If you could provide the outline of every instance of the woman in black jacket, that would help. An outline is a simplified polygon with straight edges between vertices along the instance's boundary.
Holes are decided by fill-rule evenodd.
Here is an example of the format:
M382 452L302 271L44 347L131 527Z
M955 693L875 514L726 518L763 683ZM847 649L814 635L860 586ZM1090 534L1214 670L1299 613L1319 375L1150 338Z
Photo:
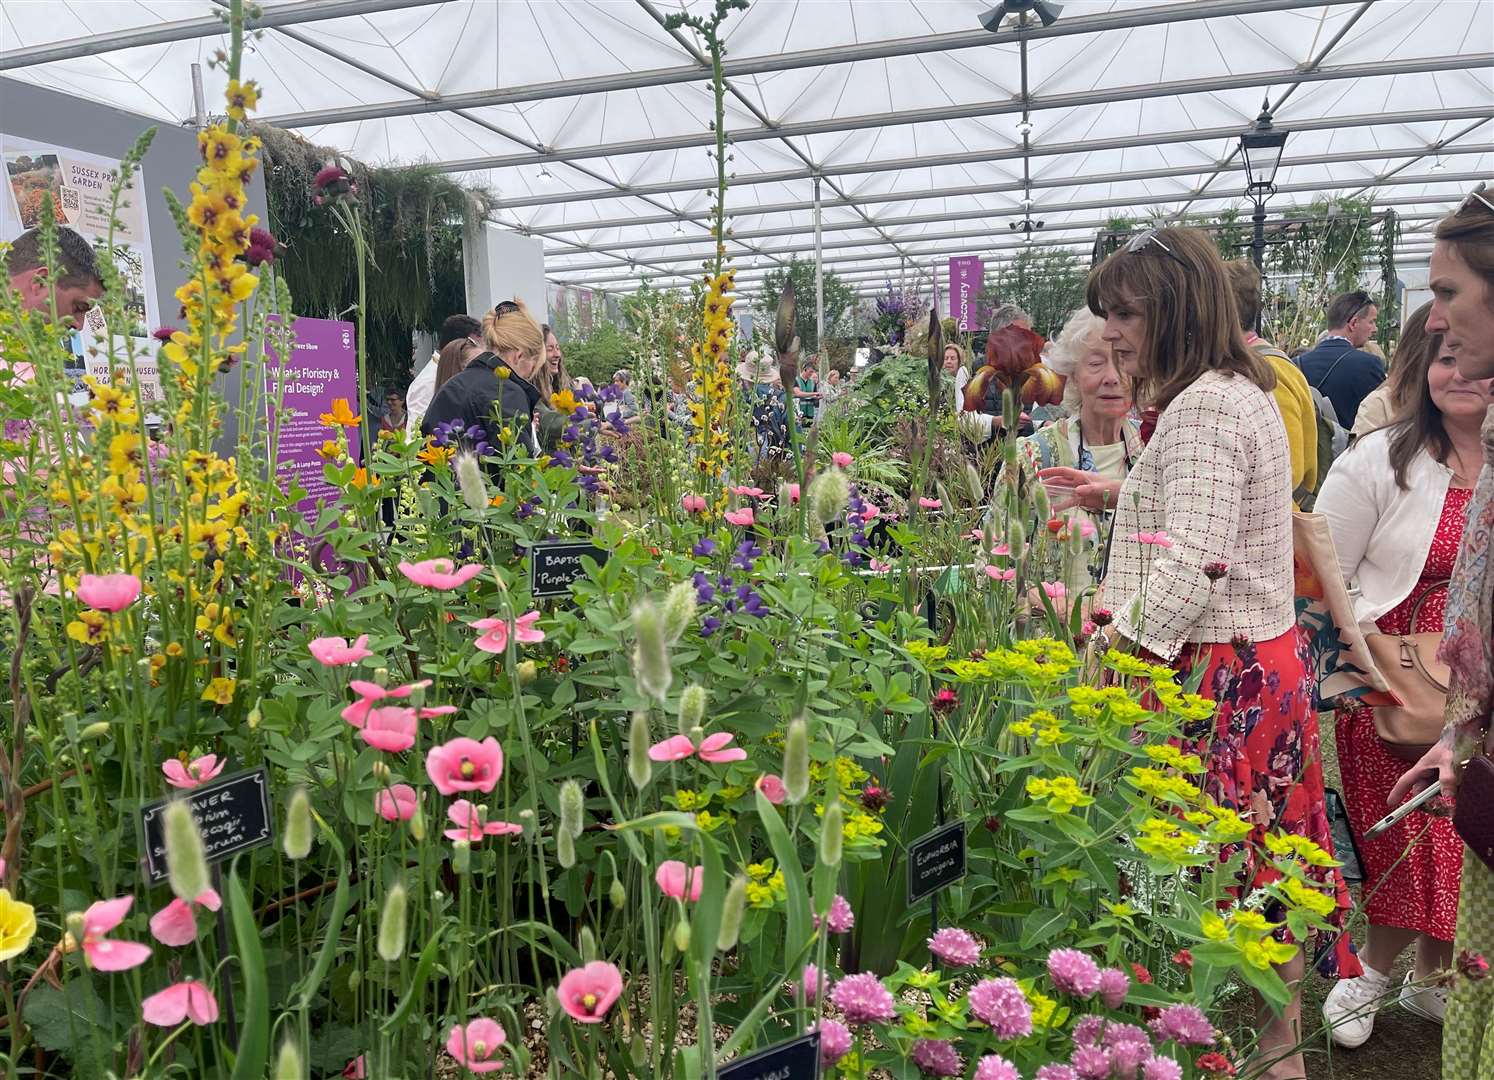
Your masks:
M513 436L537 455L539 450L534 431L534 416L549 408L536 384L545 361L543 332L521 300L501 302L483 318L484 352L471 359L466 368L449 379L434 396L422 422L422 433L430 435L442 424L448 432L460 426L480 426L488 448L497 449L504 426L510 428Z

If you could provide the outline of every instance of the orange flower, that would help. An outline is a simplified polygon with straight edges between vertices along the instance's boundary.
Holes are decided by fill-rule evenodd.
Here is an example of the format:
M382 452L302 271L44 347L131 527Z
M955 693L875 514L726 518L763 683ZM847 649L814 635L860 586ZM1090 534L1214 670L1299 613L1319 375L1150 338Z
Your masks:
M342 451L338 443L329 440L323 442L322 446L316 451L319 457L326 461L333 462L337 461L342 455Z
M494 495L490 500L489 505L494 508L501 507L505 501L505 496L500 493Z
M362 467L357 467L350 482L350 486L362 489L372 485L377 487L378 481L376 476L370 476L366 468Z
M352 428L356 427L361 421L361 416L355 415L351 411L348 399L344 398L334 399L331 412L321 414L319 419L323 426L342 426Z

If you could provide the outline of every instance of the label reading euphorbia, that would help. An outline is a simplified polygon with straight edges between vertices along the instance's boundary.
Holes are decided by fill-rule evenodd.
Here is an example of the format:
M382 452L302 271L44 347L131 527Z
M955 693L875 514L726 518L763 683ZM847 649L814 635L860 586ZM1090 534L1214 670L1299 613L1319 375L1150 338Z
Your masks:
M908 902L912 903L938 892L963 878L966 872L966 826L962 819L937 828L914 841L909 847L908 864Z
M811 1032L723 1066L717 1072L718 1080L818 1080L820 1059L819 1052L820 1033Z

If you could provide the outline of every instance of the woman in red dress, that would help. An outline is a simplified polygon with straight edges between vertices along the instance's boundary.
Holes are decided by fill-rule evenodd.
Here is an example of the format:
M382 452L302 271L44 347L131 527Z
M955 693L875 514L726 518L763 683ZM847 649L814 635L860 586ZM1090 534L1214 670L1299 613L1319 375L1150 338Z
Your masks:
M1185 741L1207 761L1206 792L1255 826L1243 845L1242 887L1259 886L1277 873L1262 846L1265 832L1297 832L1332 851L1305 643L1296 629L1292 551L1291 459L1286 430L1272 396L1275 374L1244 342L1226 270L1210 238L1194 229L1164 228L1139 235L1090 273L1087 304L1106 321L1101 338L1111 345L1117 366L1137 381L1137 400L1159 411L1150 439L1118 494L1094 482L1075 492L1118 508L1104 591L1120 638L1185 672L1203 668L1201 691L1219 703L1215 717L1184 733ZM1300 1050L1300 1000L1296 994L1280 1014L1263 1013L1258 1048L1265 1080L1300 1080L1306 1073ZM1360 973L1347 935L1337 935L1325 963L1346 976ZM1341 924L1349 909L1348 893L1336 869L1319 868L1318 880L1336 899L1335 921ZM1276 970L1294 990L1305 969L1301 954Z
M1397 423L1364 437L1332 466L1315 508L1327 518L1359 623L1387 633L1441 632L1449 582L1465 526L1471 489L1481 463L1480 425L1494 397L1494 380L1464 380L1439 335L1432 335L1418 354L1407 356L1397 378L1407 403ZM1415 1015L1441 1024L1447 992L1431 982L1451 962L1463 848L1448 818L1418 811L1374 840L1364 839L1365 830L1386 813L1388 796L1408 764L1389 754L1377 735L1369 707L1341 707L1337 717L1337 749L1348 811L1365 875L1363 890L1369 923L1360 978L1340 980L1324 1001L1323 1012L1334 1042L1352 1049L1371 1037L1376 1012L1391 998L1390 971L1401 952L1415 943L1415 965L1397 994L1400 1004Z

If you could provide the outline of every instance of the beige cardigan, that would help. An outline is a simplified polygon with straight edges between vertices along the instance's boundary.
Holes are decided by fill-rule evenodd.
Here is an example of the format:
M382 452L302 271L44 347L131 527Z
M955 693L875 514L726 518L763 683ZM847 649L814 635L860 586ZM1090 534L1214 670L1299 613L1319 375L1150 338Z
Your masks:
M1166 661L1174 661L1186 643L1225 643L1242 634L1257 642L1277 638L1295 625L1290 449L1275 399L1243 377L1208 371L1176 397L1160 417L1154 435L1132 471L1121 493L1104 596L1120 633ZM1144 543L1135 536L1166 531L1171 547ZM1223 578L1211 581L1204 569L1218 562L1228 568Z

